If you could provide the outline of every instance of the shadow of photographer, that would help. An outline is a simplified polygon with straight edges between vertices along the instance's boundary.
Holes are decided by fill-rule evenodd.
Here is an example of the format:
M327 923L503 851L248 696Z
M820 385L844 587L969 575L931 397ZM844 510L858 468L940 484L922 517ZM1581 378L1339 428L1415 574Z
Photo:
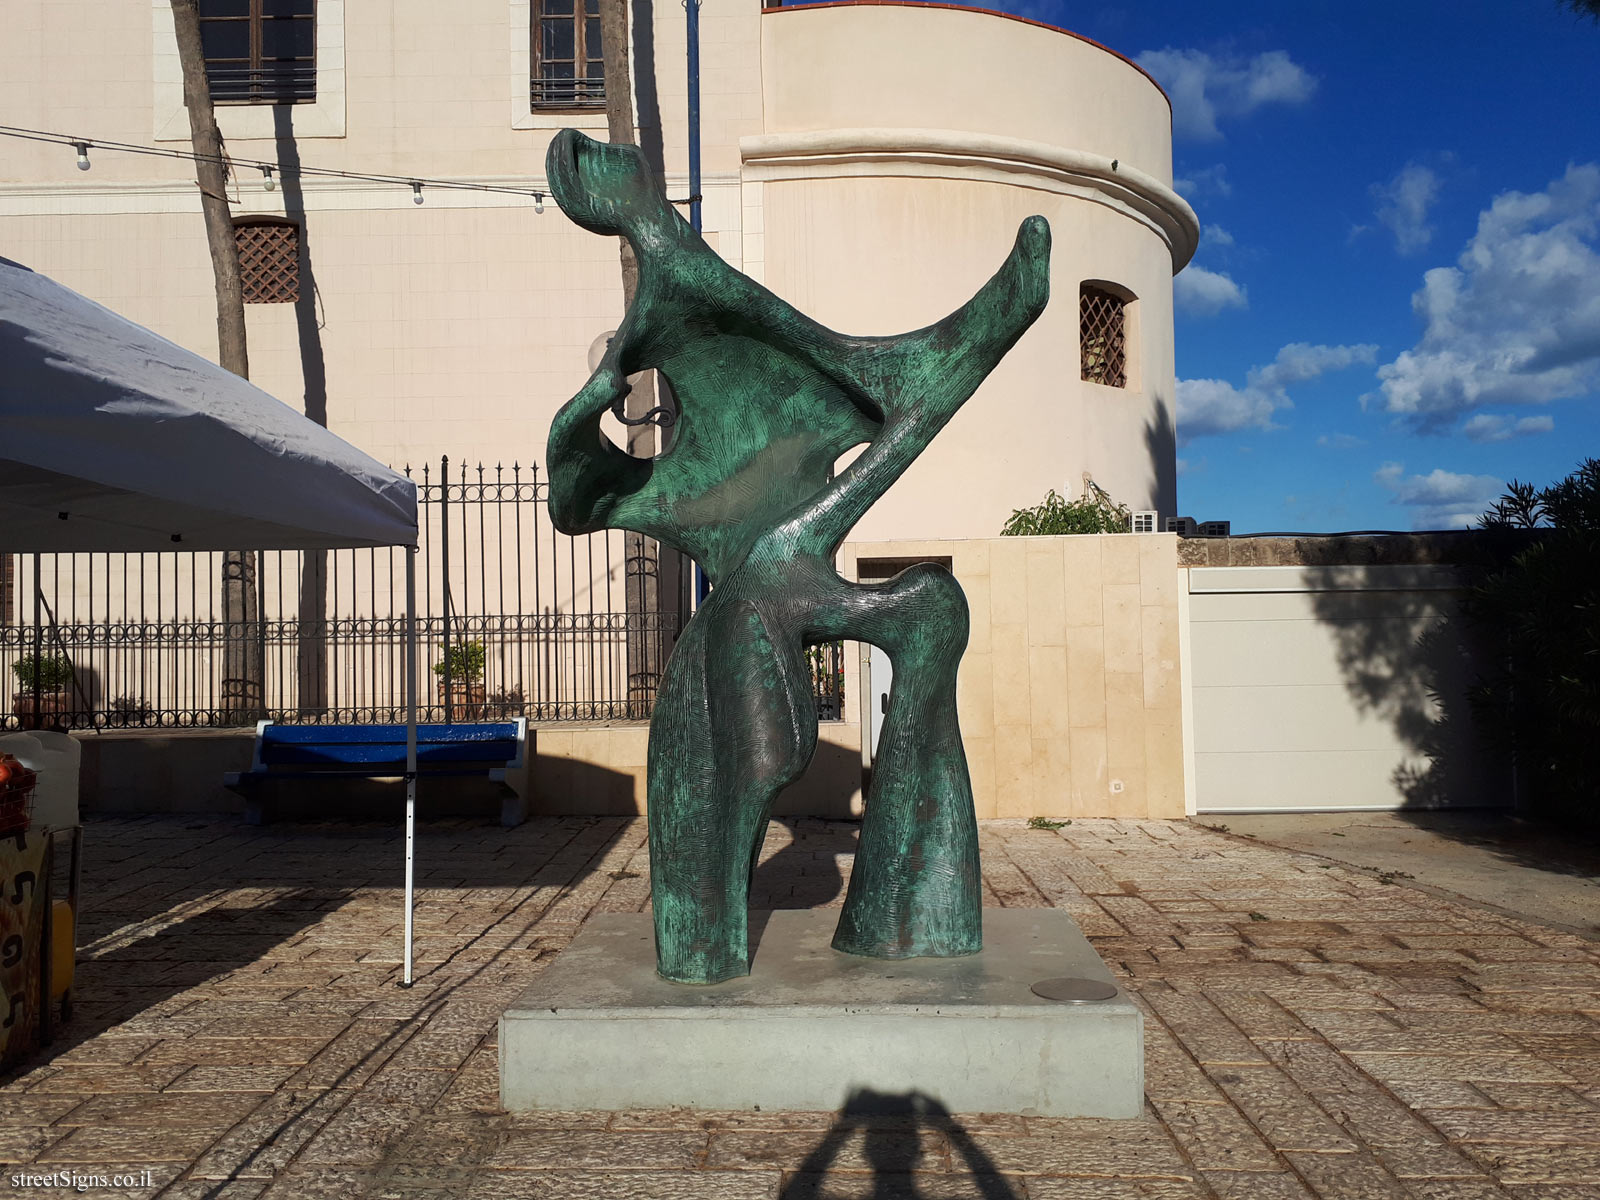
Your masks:
M974 1197L984 1200L1020 1200L1020 1197L966 1130L938 1100L921 1092L883 1093L864 1088L853 1091L824 1138L808 1155L780 1193L779 1200L816 1200L837 1194L837 1177L830 1181L828 1174L851 1137L859 1130L865 1135L861 1155L872 1171L870 1192L861 1192L861 1200L925 1200L915 1173L923 1157L924 1129L941 1135L952 1151L952 1166L972 1173Z

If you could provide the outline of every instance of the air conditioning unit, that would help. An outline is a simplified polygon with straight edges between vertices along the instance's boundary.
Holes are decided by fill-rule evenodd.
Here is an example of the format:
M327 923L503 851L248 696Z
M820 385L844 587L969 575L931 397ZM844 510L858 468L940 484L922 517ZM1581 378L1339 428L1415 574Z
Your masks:
M1223 520L1214 520L1200 523L1198 532L1200 537L1231 537L1231 521Z
M1131 533L1154 533L1158 531L1159 517L1156 510L1145 510L1132 513Z
M1165 528L1166 532L1175 533L1185 537L1195 536L1197 531L1197 522L1191 517L1179 517L1167 517Z

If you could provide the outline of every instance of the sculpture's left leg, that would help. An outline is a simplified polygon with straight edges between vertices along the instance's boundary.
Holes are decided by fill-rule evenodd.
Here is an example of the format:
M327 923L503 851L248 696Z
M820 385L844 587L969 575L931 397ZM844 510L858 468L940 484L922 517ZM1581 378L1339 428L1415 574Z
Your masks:
M648 814L658 973L675 982L710 983L748 974L748 898L750 881L778 791L802 773L818 740L815 703L798 638L768 621L758 606L741 597L738 581L724 581L690 621L666 668L651 723Z
M968 609L959 585L945 568L923 563L904 572L886 586L847 585L841 634L877 645L890 655L895 677L872 774L854 870L833 945L840 951L877 957L954 956L978 952L982 944L982 909L977 830L971 786L957 719L955 674L968 637Z

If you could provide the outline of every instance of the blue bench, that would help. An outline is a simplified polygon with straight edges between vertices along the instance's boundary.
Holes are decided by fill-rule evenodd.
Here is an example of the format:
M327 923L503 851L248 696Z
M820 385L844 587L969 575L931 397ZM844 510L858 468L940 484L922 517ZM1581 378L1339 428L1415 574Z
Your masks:
M226 773L223 785L245 797L247 824L264 824L267 816L259 785L278 780L314 778L368 778L403 777L405 771L407 732L404 724L358 725L289 725L263 721L258 724L252 766L248 771ZM520 824L527 818L527 766L531 759L526 718L509 721L417 725L417 767L419 777L450 776L480 776L503 787L501 824L509 828Z

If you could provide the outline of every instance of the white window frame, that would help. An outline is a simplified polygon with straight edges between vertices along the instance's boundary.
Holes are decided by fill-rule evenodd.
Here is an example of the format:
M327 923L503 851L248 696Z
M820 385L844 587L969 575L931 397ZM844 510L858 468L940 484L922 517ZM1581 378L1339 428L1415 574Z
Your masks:
M564 128L574 128L582 130L607 130L605 111L533 110L531 106L532 59L532 0L509 0L509 27L511 128L522 130L558 130ZM630 44L632 37L632 21L629 22Z
M316 11L316 45L317 91L315 102L292 105L293 130L296 138L346 136L345 0L318 0ZM189 141L191 134L183 97L182 76L170 0L151 0L154 65L154 137L156 141ZM275 104L225 104L215 106L218 127L226 140L273 139L277 134L274 112Z

